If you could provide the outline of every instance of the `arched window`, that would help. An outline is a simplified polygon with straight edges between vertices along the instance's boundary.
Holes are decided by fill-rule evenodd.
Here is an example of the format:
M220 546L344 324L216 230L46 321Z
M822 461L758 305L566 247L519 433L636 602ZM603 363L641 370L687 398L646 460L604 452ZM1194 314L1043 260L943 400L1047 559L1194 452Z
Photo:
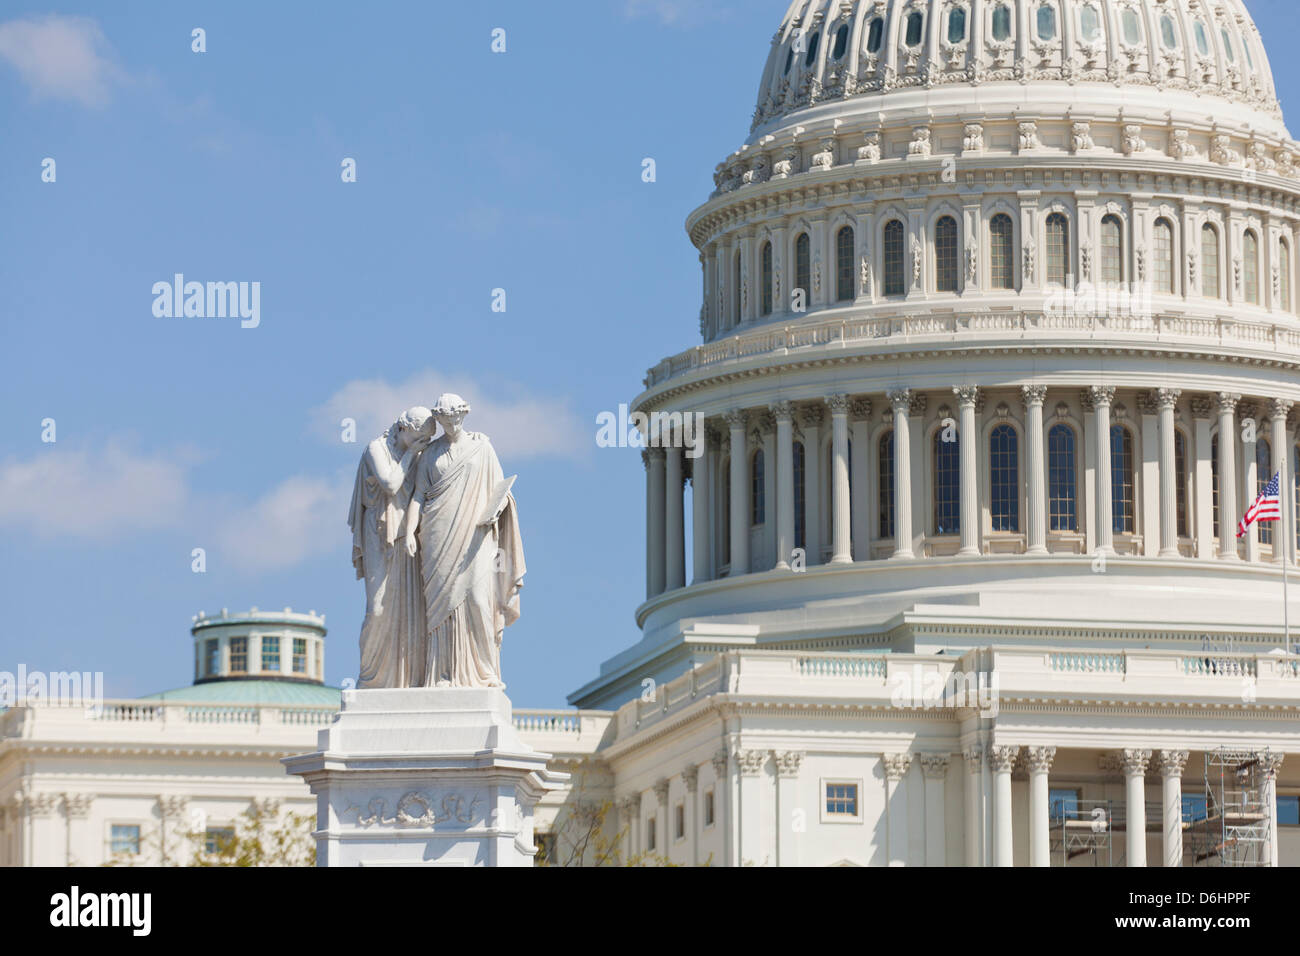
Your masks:
M802 233L796 238L795 249L795 286L803 291L803 299L806 307L811 293L811 270L810 239L807 233Z
M1220 535L1220 492L1219 469L1219 437L1216 433L1211 439L1211 470L1213 534L1217 539Z
M884 258L884 295L889 296L899 296L905 294L903 223L898 220L891 220L884 228L883 254Z
M1122 224L1119 218L1113 214L1103 217L1101 224L1101 282L1109 284L1121 284L1124 280Z
M1048 436L1048 472L1049 528L1055 532L1076 532L1078 528L1076 470L1075 433L1068 425L1056 424L1050 430Z
M733 266L732 326L739 325L741 319L742 279L741 254L738 250L734 255Z
M892 538L895 534L894 458L894 434L891 430L883 434L879 441L878 450L878 525L880 538Z
M832 54L832 58L837 61L843 58L847 50L847 46L849 38L849 26L846 22L836 31Z
M1186 439L1184 433L1176 430L1174 443L1175 449L1175 485L1177 534L1181 537L1188 537L1188 463L1186 449Z
M1279 262L1279 308L1283 311L1292 312L1291 290L1291 275L1292 267L1290 247L1286 240L1282 238L1279 242L1278 258Z
M1121 534L1132 534L1135 530L1135 506L1132 434L1122 425L1112 425L1111 432L1112 531Z
M914 11L907 16L905 30L905 44L909 47L915 47L920 45L923 38L924 14L918 11Z
M765 523L765 465L763 449L757 449L751 459L751 525L757 526Z
M881 47L883 36L883 18L877 15L870 23L868 30L868 35L866 48L868 53L877 53Z
M956 440L944 441L945 437L952 434L946 427L935 432L933 477L934 499L934 530L937 535L959 534L960 529L960 434L956 435Z
M855 271L854 267L855 249L855 236L854 231L851 227L845 226L838 231L836 240L837 250L837 301L853 300L854 296L854 285Z
M770 315L773 310L773 245L768 241L763 244L761 252L761 314Z
M1013 223L1011 217L1002 212L993 217L990 223L990 275L991 287L997 289L1014 289L1014 250Z
M806 548L806 455L804 443L796 440L793 444L794 524L794 548Z
M1255 496L1259 495L1272 478L1272 459L1271 446L1268 440L1262 437L1257 439L1256 446L1256 481ZM1256 525L1259 529L1259 541L1263 544L1272 544L1274 539L1273 532L1273 522L1259 521Z
M1096 40L1100 35L1101 30L1099 14L1096 7L1091 4L1086 4L1079 10L1080 30L1083 41L1090 42Z
M1065 286L1069 271L1070 249L1069 222L1062 213L1053 213L1047 217L1046 224L1047 258L1046 280L1048 284Z
M811 67L815 63L820 37L820 33L814 33L810 40L804 62L805 67Z
M1154 274L1156 291L1162 293L1171 295L1175 293L1174 280L1174 234L1172 224L1166 218L1160 218L1155 222L1154 235L1155 254L1154 259Z
M1000 42L1007 40L1011 35L1011 9L1004 3L994 8L992 15L992 36L995 41Z
M1253 231L1247 230L1243 238L1243 269L1245 298L1247 302L1258 305L1260 301L1259 276L1259 246L1257 237Z
M1018 435L1014 428L1006 424L995 426L990 435L990 484L992 528L993 532L1016 532L1020 530L1019 517Z
M1219 234L1215 226L1207 223L1201 229L1201 254L1202 294L1209 298L1220 298L1220 247Z
M949 14L948 21L948 43L953 44L958 44L964 41L966 37L966 11L964 7L953 7Z
M1038 8L1036 17L1038 38L1043 41L1049 41L1055 38L1056 32L1056 12L1055 7L1049 4L1044 4Z
M936 292L956 292L958 288L958 257L957 224L952 216L944 216L936 222L934 243Z

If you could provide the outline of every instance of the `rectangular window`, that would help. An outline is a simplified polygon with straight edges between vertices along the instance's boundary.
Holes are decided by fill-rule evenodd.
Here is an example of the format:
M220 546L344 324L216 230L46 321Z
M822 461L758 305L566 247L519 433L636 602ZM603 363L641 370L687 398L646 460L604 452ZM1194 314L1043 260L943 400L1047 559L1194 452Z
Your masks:
M139 825L125 825L113 824L110 831L110 849L112 854L135 855L140 854L140 835L141 829Z
M715 800L714 791L710 789L705 792L704 799L704 826L709 827L713 826L715 822Z
M827 783L826 788L826 814L834 816L851 816L856 817L858 813L858 786L854 783Z
M222 827L209 827L205 829L204 840L204 852L211 855L221 854L229 851L234 841L234 828Z
M206 657L206 676L214 676L220 674L220 658L221 660L219 639L215 638L206 639L205 645Z
M1277 821L1279 825L1289 825L1293 826L1300 825L1300 795L1280 795L1276 797L1277 805Z
M1013 289L1013 223L1009 216L1002 214L997 214L990 223L991 243L990 247L991 287L997 289Z
M884 282L884 295L889 296L902 296L905 292L904 267L904 240L902 223L896 219L886 225L883 236Z
M263 636L261 642L262 672L278 673L281 669L280 650L280 636Z
M306 664L306 638L293 638L293 649L292 668L294 673L305 674L307 669Z
M674 812L674 838L678 840L684 839L685 835L685 809L684 804L680 803L676 805Z
M1133 444L1131 434L1124 426L1116 425L1111 428L1112 505L1112 531L1119 534L1133 534L1135 530L1135 498Z
M656 840L656 821L652 816L647 823L647 841L646 845L648 851L652 852L657 849Z
M1069 426L1059 424L1052 427L1048 436L1048 470L1049 526L1053 532L1077 532L1077 501L1075 435Z
M879 446L879 467L878 484L879 490L878 513L879 537L883 539L895 537L894 511L895 507L894 478L894 435L891 430L881 438Z
M230 673L247 673L248 643L247 637L232 637L229 642L230 652Z
M1187 475L1186 440L1183 432L1175 431L1175 471L1176 495L1177 534L1182 537L1188 537L1188 503L1187 499L1188 487Z

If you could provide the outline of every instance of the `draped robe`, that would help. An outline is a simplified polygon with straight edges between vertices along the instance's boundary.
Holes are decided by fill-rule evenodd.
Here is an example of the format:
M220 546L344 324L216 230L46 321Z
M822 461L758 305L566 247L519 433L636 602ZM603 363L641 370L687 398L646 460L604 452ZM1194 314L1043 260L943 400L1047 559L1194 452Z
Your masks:
M508 494L496 521L481 526L503 476L501 465L486 435L464 431L454 443L441 436L422 454L414 495L421 505L418 535L427 638L425 684L478 687L501 687L500 646L504 628L519 617L519 593L525 569L514 498Z
M388 471L398 469L402 456L389 433L367 448L359 463L348 521L353 533L353 561L358 578L366 583L366 613L360 636L359 688L393 688L422 685L424 681L425 618L417 558L410 556L399 538L402 522L415 485L417 466L411 466L399 491L391 496L377 473L375 456L381 456Z

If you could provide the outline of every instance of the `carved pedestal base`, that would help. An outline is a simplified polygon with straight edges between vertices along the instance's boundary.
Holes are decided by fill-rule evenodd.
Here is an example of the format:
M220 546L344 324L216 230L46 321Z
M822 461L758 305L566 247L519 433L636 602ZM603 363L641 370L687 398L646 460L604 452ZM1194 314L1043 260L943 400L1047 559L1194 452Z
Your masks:
M500 689L436 688L345 691L342 711L328 728L319 731L318 752L283 759L289 772L303 777L317 798L317 861L320 866L424 865L533 866L533 808L544 793L563 784L568 775L547 770L548 755L532 749L520 739L513 726L510 701Z

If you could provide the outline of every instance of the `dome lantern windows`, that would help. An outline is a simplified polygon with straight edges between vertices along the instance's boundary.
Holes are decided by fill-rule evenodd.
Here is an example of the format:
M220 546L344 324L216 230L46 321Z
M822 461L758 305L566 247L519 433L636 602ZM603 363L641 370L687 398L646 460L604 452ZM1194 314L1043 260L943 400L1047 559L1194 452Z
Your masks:
M965 7L955 7L949 12L948 23L948 31L947 36L949 44L959 44L966 40L966 31L967 15Z
M1194 25L1194 33L1197 50L1201 56L1209 56L1210 52L1207 30L1203 21L1197 20Z
M1037 32L1039 39L1046 42L1056 38L1056 12L1055 7L1049 4L1044 4L1038 8L1036 15Z
M991 21L991 28L992 36L995 42L1003 42L1009 40L1011 36L1011 11L1009 6L1003 3L993 9Z
M820 37L820 33L814 33L809 43L808 48L804 60L805 69L811 67L814 63L816 59Z
M921 11L914 11L907 16L905 28L905 45L909 47L916 47L920 45L923 37L924 15Z
M1224 47L1225 56L1229 64L1235 63L1235 53L1229 32L1226 28L1221 28L1221 37Z
M1162 41L1166 49L1170 50L1174 50L1178 49L1178 42L1173 18L1168 14L1163 14L1160 20L1160 29Z
M849 25L846 23L840 26L836 32L832 54L832 59L838 61L842 59L847 51L847 47L849 38Z
M1100 15L1096 7L1090 4L1086 4L1080 10L1080 30L1082 39L1086 42L1094 42L1100 37L1101 31Z
M1137 11L1131 7L1127 7L1122 11L1121 20L1122 33L1124 42L1131 45L1135 45L1141 43L1141 30Z
M884 22L882 17L878 16L873 18L869 25L866 48L868 53L875 54L879 52L883 38L883 28Z

